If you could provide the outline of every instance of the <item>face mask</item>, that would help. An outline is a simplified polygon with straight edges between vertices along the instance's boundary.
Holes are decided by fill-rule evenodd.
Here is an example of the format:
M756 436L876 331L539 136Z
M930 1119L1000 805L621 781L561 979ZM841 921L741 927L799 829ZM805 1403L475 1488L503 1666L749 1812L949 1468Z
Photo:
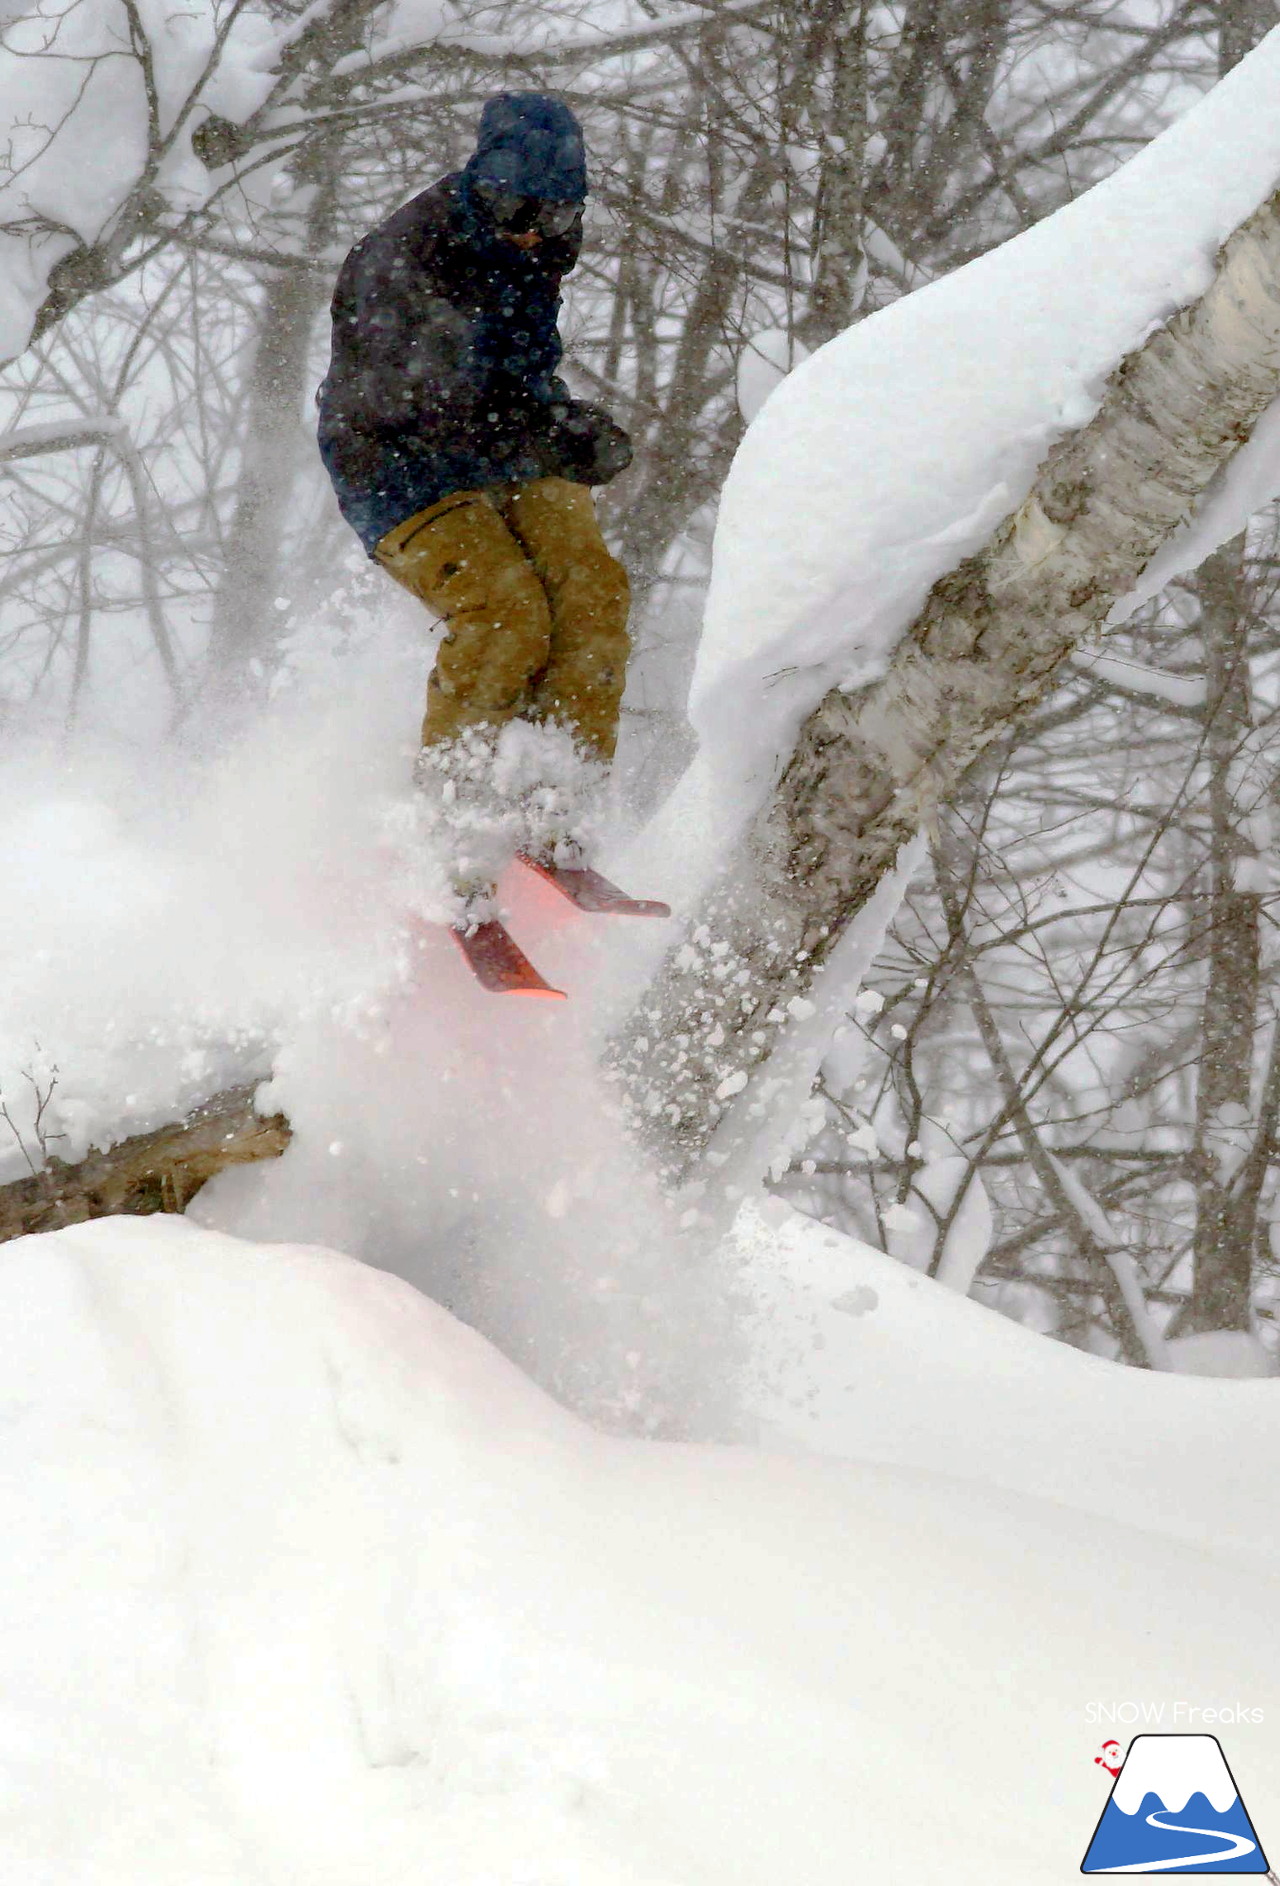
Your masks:
M547 239L563 236L569 231L582 206L575 202L550 202L538 198L504 192L491 185L479 181L475 187L495 225L503 232L514 235L534 232Z

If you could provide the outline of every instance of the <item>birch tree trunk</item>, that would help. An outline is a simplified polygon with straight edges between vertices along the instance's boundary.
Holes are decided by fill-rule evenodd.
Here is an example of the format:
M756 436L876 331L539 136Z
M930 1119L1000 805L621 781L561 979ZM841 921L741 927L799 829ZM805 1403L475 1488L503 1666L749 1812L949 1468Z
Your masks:
M301 162L299 184L311 194L296 246L296 265L273 269L265 289L248 389L247 416L234 508L210 635L210 659L213 670L239 687L245 685L248 662L265 652L274 620L272 609L290 515L290 503L305 452L315 446L303 423L311 331L329 284L305 263L323 252L332 232L341 148L341 136L319 141Z
M1075 647L1097 629L1280 392L1280 192L1261 207L1225 245L1210 289L1118 367L1093 422L1050 452L1026 501L1001 524L990 543L937 583L882 679L856 692L831 691L806 721L779 785L712 887L686 941L675 948L611 1051L629 1106L669 1180L686 1181L709 1150L717 1163L759 1130L771 1107L766 1067L846 928L986 742L1040 700Z

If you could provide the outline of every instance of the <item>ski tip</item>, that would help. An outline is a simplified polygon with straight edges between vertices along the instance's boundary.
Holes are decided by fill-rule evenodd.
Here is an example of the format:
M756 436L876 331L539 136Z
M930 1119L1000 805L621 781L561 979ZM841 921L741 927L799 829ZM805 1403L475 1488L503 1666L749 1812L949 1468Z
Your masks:
M488 920L465 929L452 926L450 933L480 986L489 993L531 996L562 1001L567 999L567 993L546 982L498 920Z
M591 866L585 864L563 867L520 851L518 859L570 903L585 914L611 915L665 919L671 916L671 907L661 900L632 898Z

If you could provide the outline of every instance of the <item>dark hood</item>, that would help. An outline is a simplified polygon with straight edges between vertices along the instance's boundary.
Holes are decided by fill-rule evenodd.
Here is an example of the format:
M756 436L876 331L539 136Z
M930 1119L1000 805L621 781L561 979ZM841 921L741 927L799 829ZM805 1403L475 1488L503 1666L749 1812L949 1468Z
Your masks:
M513 195L528 196L556 202L582 202L588 190L583 134L574 113L561 101L542 93L506 93L488 100L481 114L476 150L465 167L466 177L490 183Z

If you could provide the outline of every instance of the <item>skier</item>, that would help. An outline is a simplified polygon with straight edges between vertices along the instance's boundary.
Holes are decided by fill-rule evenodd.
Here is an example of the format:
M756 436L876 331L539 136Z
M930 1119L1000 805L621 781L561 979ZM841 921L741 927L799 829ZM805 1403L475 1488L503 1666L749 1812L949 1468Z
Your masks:
M510 93L486 102L471 159L368 232L343 263L334 297L331 366L318 396L320 449L344 516L377 562L444 621L444 636L428 687L419 775L465 823L465 807L522 794L525 815L518 848L573 864L574 794L537 792L539 768L554 774L553 754L568 750L598 775L613 755L628 649L628 576L603 543L591 494L631 462L629 438L602 409L575 400L555 373L563 351L557 324L560 279L577 263L587 185L582 129L566 104L541 93ZM466 924L485 894L494 861L456 856L454 874ZM502 732L514 723L545 730L513 746Z

